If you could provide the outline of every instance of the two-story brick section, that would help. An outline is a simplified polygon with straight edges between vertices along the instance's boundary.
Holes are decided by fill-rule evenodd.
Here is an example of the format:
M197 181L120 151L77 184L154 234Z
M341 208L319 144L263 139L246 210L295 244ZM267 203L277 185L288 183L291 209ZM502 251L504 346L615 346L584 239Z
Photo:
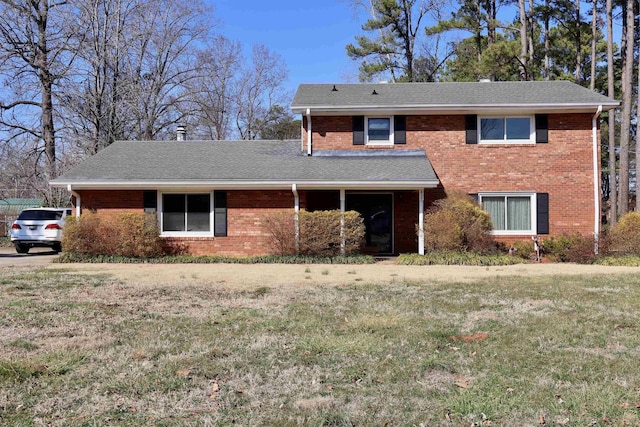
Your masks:
M600 226L599 114L617 106L618 102L567 81L547 82L409 83L379 84L302 84L296 93L291 109L303 118L301 141L121 141L113 144L50 183L71 190L78 216L86 209L98 212L140 211L157 212L161 236L186 246L194 254L250 255L270 253L268 234L262 225L265 215L278 211L335 209L360 211L366 224L365 252L381 254L424 252L420 223L430 204L452 189L473 195L492 216L495 238L506 242L534 236L573 233L597 236Z

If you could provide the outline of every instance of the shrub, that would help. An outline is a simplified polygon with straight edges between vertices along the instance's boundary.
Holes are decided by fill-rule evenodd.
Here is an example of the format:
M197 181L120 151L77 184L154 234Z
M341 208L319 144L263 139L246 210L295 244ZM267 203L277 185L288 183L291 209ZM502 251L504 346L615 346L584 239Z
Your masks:
M125 257L144 258L156 257L163 254L162 240L160 239L155 215L142 213L122 213L106 216L102 216L90 212L84 214L79 218L71 217L67 218L62 244L66 252L87 255L109 255Z
M280 255L290 255L295 254L296 250L295 245L295 235L294 210L288 210L271 213L265 216L262 221L262 225L264 229L270 237L270 243L275 254Z
M616 254L623 255L640 255L640 212L629 212L622 217L615 226L614 226L609 230L608 239L609 251Z
M337 210L328 211L299 212L299 253L303 255L310 255L333 256L341 253L341 243L340 226L341 212ZM295 254L295 232L294 213L290 211L269 214L263 220L263 225L270 237L273 250L280 255ZM344 254L352 254L358 252L364 240L365 230L363 220L357 211L346 211L344 215Z
M431 252L424 255L412 254L403 254L398 257L397 264L406 265L455 265L478 266L498 266L519 264L524 261L516 257L501 255L483 255L472 252L446 251L440 251L436 252Z
M489 214L483 210L467 195L454 193L443 199L437 200L427 212L424 222L424 229L425 251L472 251L484 253L495 252L496 245L491 235L492 226Z
M595 240L591 237L585 237L578 233L570 235L566 234L559 236L550 237L542 242L544 253L548 255L552 260L563 262L588 263L593 261L595 257L594 250Z
M512 247L515 248L515 251L512 256L528 260L532 259L532 256L535 250L534 244L533 240L529 239L530 240L518 240L513 242Z

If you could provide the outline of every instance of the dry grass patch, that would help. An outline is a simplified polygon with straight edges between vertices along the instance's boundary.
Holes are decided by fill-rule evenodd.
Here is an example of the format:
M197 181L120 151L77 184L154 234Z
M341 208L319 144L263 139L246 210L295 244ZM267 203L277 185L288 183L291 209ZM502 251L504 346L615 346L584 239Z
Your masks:
M273 282L224 288L218 281L189 276L172 284L117 280L105 275L77 274L70 270L0 270L0 424L7 425L251 425L483 425L539 425L541 416L548 425L637 425L640 378L637 368L640 344L640 279L636 275L513 277L494 277L466 283L390 280L387 284L281 285Z

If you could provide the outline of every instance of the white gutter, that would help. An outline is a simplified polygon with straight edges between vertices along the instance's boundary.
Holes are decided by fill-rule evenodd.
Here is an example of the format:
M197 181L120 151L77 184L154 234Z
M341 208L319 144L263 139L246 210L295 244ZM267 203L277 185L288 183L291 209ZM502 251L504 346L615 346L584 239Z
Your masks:
M311 116L311 112L310 108L306 108L307 128L307 155L310 156L312 155L312 131Z
M83 189L147 189L151 188L158 189L200 189L223 188L230 190L247 189L291 189L292 184L296 184L298 190L303 189L375 189L416 190L422 188L436 188L440 183L438 179L430 180L398 181L381 180L377 181L297 181L285 180L261 181L249 180L245 181L233 180L174 181L164 180L128 181L124 180L104 181L59 181L55 180L49 183L53 187L68 187L72 185L75 190Z
M295 239L295 249L297 255L299 252L299 195L297 189L297 185L295 183L291 185L291 189L294 195L294 217Z
M73 191L72 186L73 185L69 184L67 186L67 191L71 193L75 198L76 201L75 206L75 215L76 217L80 217L81 209L81 197L77 192Z
M598 255L599 249L600 217L601 216L600 199L600 190L599 186L600 182L599 170L598 143L597 121L599 116L602 111L602 106L600 105L597 110L592 119L592 138L593 160L593 171L594 209L594 253Z

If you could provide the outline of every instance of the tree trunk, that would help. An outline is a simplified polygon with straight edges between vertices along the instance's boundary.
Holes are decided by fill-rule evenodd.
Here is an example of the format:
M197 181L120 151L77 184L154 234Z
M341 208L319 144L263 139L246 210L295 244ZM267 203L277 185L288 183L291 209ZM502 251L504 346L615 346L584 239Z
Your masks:
M527 38L528 34L527 29L527 20L525 6L525 0L519 0L520 28L520 40L521 46L520 59L520 80L528 80L527 65L527 51L528 43Z
M41 88L41 100L42 114L41 118L42 136L46 161L46 170L48 179L53 179L57 176L56 163L56 149L55 134L53 114L53 102L52 98L53 90L53 83L54 79L49 68L49 64L47 40L47 23L49 8L48 0L40 0L36 12L39 14L37 19L38 35L36 55L36 62L38 69L38 75Z
M549 4L549 0L545 0L544 25L544 47L545 51L544 56L544 79L549 81L550 77L550 61L549 57L550 45L549 32L550 28Z
M575 25L575 33L576 41L575 39L576 55L576 69L575 71L576 83L581 84L582 80L582 75L581 64L582 60L581 51L581 28L580 5L580 0L576 0L575 5L576 20Z
M626 0L623 27L623 44L624 48L622 80L622 106L621 123L620 146L620 214L623 215L628 212L629 204L629 169L630 165L629 156L630 135L632 104L632 88L634 53L634 0Z
M610 204L610 224L614 226L617 222L618 209L617 196L616 152L615 129L615 109L610 109L608 115L608 133L610 184L610 194L609 198ZM612 27L613 23L612 12L612 0L607 0L606 4L607 26L607 71L608 95L611 99L615 99L614 76L613 39L613 34Z
M638 124L637 125L635 137L635 144L636 166L636 182L635 186L636 190L636 203L635 208L636 212L640 212L640 203L638 179L638 165L640 157L640 130ZM637 118L640 117L640 54L638 57L638 79L637 106L636 115L637 113Z
M597 0L593 0L592 17L592 29L591 52L591 62L590 85L590 89L595 91L596 71L596 58L597 52L596 52L597 20Z

